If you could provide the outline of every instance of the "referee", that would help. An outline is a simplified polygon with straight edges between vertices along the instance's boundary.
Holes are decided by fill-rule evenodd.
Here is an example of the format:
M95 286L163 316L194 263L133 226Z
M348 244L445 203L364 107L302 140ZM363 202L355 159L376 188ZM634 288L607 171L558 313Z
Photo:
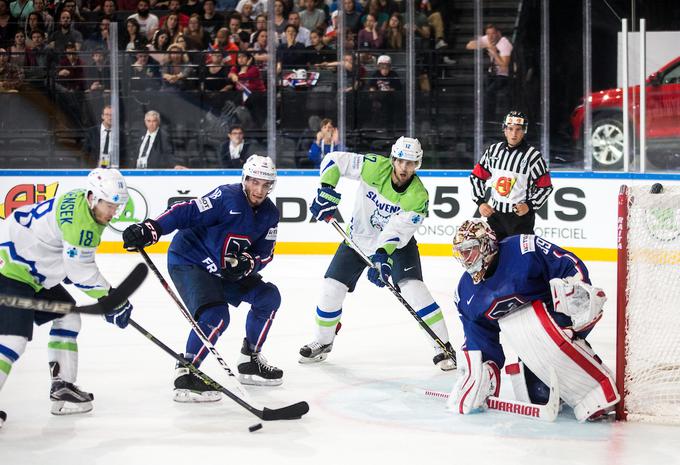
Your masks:
M487 218L488 223L495 232L499 241L508 236L520 234L534 234L535 212L545 203L553 189L549 172L540 152L524 140L528 127L528 120L524 113L517 111L510 111L505 117L502 125L506 141L493 144L487 148L478 164L474 168L470 176L473 192L473 199L478 206L480 214ZM485 201L486 186L492 187L489 202Z

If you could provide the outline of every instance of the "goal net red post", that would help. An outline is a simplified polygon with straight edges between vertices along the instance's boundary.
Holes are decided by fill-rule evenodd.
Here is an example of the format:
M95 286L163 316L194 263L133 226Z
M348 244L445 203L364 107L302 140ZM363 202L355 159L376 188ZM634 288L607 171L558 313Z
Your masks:
M617 407L617 418L623 420L680 424L680 187L657 184L650 186L622 186L618 198L617 271L617 351L616 380L622 398Z

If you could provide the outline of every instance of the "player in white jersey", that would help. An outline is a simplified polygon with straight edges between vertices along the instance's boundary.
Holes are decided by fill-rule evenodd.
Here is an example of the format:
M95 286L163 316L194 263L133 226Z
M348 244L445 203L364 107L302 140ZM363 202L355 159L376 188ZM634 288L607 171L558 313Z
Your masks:
M95 252L105 228L114 216L122 210L129 198L125 181L118 170L97 168L88 175L86 189L71 190L60 197L17 209L5 221L6 226L0 233L0 287L3 293L32 298L76 303L61 283L73 284L91 297L100 298L108 294L111 286L100 272L95 261ZM50 395L52 403L51 412L56 415L80 413L92 410L93 395L79 389L75 384L78 365L78 349L76 340L81 326L80 316L75 312L59 318L58 314L12 308L0 305L0 390L9 374L13 364L24 351L28 341L32 339L34 323L39 325L51 321L52 325L48 345L48 358L52 381ZM127 325L132 305L125 301L114 313L105 316L107 321L122 328ZM0 417L0 425L6 416L4 412Z
M415 171L421 166L423 152L419 140L401 136L392 147L391 157L343 152L331 152L323 160L321 166L321 187L310 209L316 219L328 221L333 217L341 196L334 190L342 176L360 181L352 219L349 228L349 235L364 253L371 256L374 266L368 270L368 280L382 288L389 278L399 287L405 299L452 353L446 325L440 308L423 282L420 259L414 233L428 215L428 193ZM300 363L325 361L332 348L336 333L339 328L343 302L347 292L352 292L366 265L357 253L343 242L338 248L325 275L320 298L316 311L316 333L314 341L300 348ZM433 340L436 353L433 362L444 371L456 369L455 361L448 357Z

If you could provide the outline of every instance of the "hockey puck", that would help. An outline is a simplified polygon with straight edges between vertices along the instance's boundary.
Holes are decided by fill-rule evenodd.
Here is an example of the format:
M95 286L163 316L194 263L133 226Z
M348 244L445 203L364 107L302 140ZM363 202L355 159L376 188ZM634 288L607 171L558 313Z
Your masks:
M652 185L650 191L651 194L658 194L663 192L663 188L662 184L658 183L656 183Z
M249 430L249 432L254 432L263 428L262 422L257 424L253 425L248 428Z

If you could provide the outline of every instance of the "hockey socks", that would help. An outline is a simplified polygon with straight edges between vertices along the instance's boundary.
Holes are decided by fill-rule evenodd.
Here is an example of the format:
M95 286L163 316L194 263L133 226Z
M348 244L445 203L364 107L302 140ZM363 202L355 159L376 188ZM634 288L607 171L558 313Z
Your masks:
M0 389L1 389L11 370L13 363L17 361L20 356L24 351L27 343L27 339L21 336L5 335L0 335Z
M230 319L227 305L220 305L206 308L201 311L197 320L199 326L213 345L217 340L228 326ZM203 343L192 329L188 338L186 345L186 355L189 360L195 367L199 367L202 362L208 354L208 350L204 347Z
M53 382L60 380L70 383L74 383L77 377L78 367L78 352L77 337L81 328L81 320L79 314L70 314L53 321L49 335L48 348L48 358Z

